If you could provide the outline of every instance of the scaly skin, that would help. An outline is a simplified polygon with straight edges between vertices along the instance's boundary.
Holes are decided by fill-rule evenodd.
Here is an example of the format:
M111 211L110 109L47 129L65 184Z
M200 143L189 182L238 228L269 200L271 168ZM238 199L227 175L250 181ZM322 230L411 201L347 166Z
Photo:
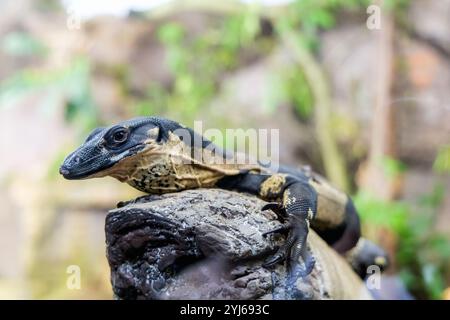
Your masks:
M237 155L224 152L209 141L187 128L173 121L157 117L148 117L128 120L107 128L97 128L90 134L85 143L66 158L60 169L60 173L67 179L85 179L97 177L111 176L141 191L152 194L181 191L196 188L221 188L252 193L269 202L264 209L272 209L284 223L284 227L272 232L287 232L285 244L279 248L277 252L264 263L267 267L286 260L293 279L309 274L313 266L314 262L306 247L306 240L310 226L329 244L343 255L355 246L360 238L360 225L358 216L350 198L330 185L321 177L307 169L299 170L281 166L277 172L273 172L259 165L240 164L236 161ZM363 261L358 265L370 265L372 261ZM388 261L377 256L377 261ZM358 256L353 249L352 257ZM358 255L366 257L371 255Z

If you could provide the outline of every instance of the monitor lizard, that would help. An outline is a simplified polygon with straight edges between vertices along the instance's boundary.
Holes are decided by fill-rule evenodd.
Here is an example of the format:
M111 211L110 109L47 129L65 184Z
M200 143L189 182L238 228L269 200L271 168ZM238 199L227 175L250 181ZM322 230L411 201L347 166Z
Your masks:
M191 129L171 120L159 117L142 117L125 121L109 127L100 127L91 132L84 143L66 158L60 168L60 173L67 179L85 179L98 177L111 176L145 193L158 194L196 188L219 188L251 193L268 202L263 209L272 209L284 225L267 233L283 233L287 235L284 244L263 263L266 268L285 261L288 269L293 275L303 277L309 274L314 264L314 260L307 250L306 241L310 226L331 246L341 254L345 254L352 259L351 264L359 267L374 264L385 267L387 263L387 258L382 250L373 244L361 238L359 217L350 197L332 186L322 177L306 168L297 169L283 166L274 171L258 163L240 163L235 153L222 150L213 143Z

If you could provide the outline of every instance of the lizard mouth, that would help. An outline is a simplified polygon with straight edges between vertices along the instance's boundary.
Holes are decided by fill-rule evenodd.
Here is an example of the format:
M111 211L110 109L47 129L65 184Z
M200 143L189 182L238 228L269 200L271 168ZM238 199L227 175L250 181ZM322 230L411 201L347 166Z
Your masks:
M74 170L69 168L63 164L59 169L59 172L65 179L70 180L76 180L87 179L92 176L104 170L108 169L114 165L114 163L111 163L111 164L103 166L102 168L96 169L89 169L81 171Z
M96 154L88 157L81 157L76 154L83 154L83 150L78 150L68 156L60 167L59 172L65 179L72 180L78 180L106 176L109 169L127 159L136 155L145 148L145 144L139 143L121 152L104 159L103 157L103 153Z

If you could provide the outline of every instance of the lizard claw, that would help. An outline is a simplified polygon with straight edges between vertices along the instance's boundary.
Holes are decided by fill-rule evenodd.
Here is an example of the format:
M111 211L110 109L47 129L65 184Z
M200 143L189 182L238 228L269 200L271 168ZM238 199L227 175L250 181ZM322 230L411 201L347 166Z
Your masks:
M284 252L278 251L276 254L266 259L262 265L263 267L268 268L272 267L277 264L277 263L282 262L286 259L285 253Z
M303 278L310 274L314 267L315 263L315 259L309 251L306 244L300 250L302 251L298 255L294 252L291 256L291 261L290 259L289 266L290 278L295 279L299 278L299 277Z
M282 221L283 221L287 218L287 214L285 208L284 210L283 206L278 203L274 202L272 202L264 205L261 209L262 211L271 210L276 214L278 219Z
M146 289L146 296L154 300L159 300L161 297L161 292L165 284L165 280L161 275L159 278L150 280Z
M263 237L266 237L271 234L280 233L284 233L290 229L290 226L288 225L283 225L281 226L276 228L265 232L263 233L262 234Z
M277 232L282 232L289 231L286 241L278 250L275 254L266 260L263 264L264 267L271 267L277 263L287 260L287 266L290 279L296 279L299 277L306 277L313 269L315 262L311 254L308 252L307 247L306 239L308 232L308 223L306 219L302 221L292 219L290 223L265 233L266 234Z

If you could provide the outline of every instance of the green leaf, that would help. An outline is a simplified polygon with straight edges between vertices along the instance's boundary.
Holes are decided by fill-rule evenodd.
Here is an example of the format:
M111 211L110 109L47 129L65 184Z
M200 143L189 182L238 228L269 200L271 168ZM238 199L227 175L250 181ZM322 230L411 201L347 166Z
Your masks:
M170 45L180 43L183 38L185 33L184 28L180 25L176 23L167 23L160 27L157 32L158 37L162 43Z
M430 194L426 194L420 197L420 204L423 206L434 209L438 208L441 204L444 199L445 193L445 189L443 185L439 183L435 185L433 190Z
M441 173L449 173L450 171L450 146L443 146L439 151L433 165L433 168L436 172Z
M323 10L315 10L310 17L311 23L314 24L318 27L326 29L330 28L335 25L335 20L333 15L329 11Z
M386 175L393 178L402 173L406 171L406 165L400 161L396 159L386 156L381 159L381 165Z

